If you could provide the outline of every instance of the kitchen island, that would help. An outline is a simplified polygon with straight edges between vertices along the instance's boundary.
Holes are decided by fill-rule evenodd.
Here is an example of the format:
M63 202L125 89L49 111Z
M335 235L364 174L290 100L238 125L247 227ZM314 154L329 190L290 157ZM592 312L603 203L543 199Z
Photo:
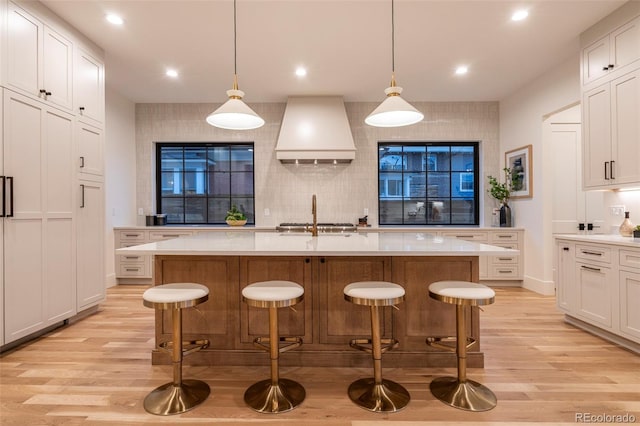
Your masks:
M385 367L456 366L455 354L428 347L425 342L426 336L455 336L455 312L454 307L429 299L426 289L431 282L450 279L478 282L478 256L518 253L510 249L424 233L347 233L318 235L265 232L205 232L196 235L119 249L118 254L154 255L154 285L189 281L206 285L210 291L209 300L195 308L184 311L184 339L209 339L210 347L186 358L186 362L193 364L232 365L267 365L268 358L252 344L254 337L268 335L267 310L250 308L241 302L241 289L252 282L275 279L295 281L305 288L304 301L292 309L280 311L280 333L284 336L301 336L305 344L281 358L282 365L313 366L370 366L370 355L350 348L348 343L352 338L369 336L369 313L366 307L353 305L344 300L343 289L349 282L368 280L392 281L405 287L406 300L395 309L387 309L382 316L384 336L399 339L399 347L385 354ZM469 318L469 329L476 342L470 349L468 362L471 367L483 367L483 355L480 351L480 330L478 310L474 308ZM156 312L156 340L170 339L171 327L169 314ZM168 355L154 349L152 359L154 363L169 363Z

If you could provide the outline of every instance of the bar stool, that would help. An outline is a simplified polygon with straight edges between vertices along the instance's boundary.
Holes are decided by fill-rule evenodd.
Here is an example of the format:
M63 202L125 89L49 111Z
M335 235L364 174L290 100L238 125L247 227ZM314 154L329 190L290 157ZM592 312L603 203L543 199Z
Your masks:
M210 393L210 388L205 382L198 380L182 380L182 362L183 356L205 348L209 346L209 340L182 341L182 309L195 306L208 300L209 289L203 285L192 283L172 283L149 288L143 294L143 302L144 306L160 310L172 310L172 340L158 344L159 349L171 354L173 369L173 381L160 386L147 395L144 401L144 407L147 412L158 415L169 415L182 413L192 409L206 400ZM188 349L182 349L186 345Z
M369 306L371 317L371 339L352 339L349 346L372 354L374 371L374 377L358 379L351 384L348 389L349 398L357 405L367 410L375 412L397 412L406 406L410 400L409 392L398 383L382 378L382 353L397 347L399 342L392 338L381 338L380 325L380 307L395 305L405 300L405 291L403 287L397 284L383 281L364 281L348 284L344 289L344 297L346 301L359 305Z
M263 413L278 413L290 411L302 403L306 395L304 387L295 381L279 377L279 354L300 346L303 340L299 337L280 337L278 329L278 308L293 306L303 300L304 288L296 283L289 281L274 281L255 282L242 289L242 300L249 306L269 309L269 337L258 337L254 339L254 345L270 353L270 379L266 379L253 384L245 391L244 398L246 404L256 411ZM280 342L287 343L281 347Z
M475 339L469 337L466 329L465 312L466 307L487 305L493 303L495 299L495 292L490 288L481 284L463 281L442 281L432 283L429 287L429 297L442 302L456 305L456 348L439 343L451 339L446 337L427 337L427 345L457 352L457 377L440 377L433 380L430 385L430 390L435 397L446 404L460 409L477 412L490 410L497 405L497 399L494 393L485 386L466 377L466 358L467 348L474 343Z

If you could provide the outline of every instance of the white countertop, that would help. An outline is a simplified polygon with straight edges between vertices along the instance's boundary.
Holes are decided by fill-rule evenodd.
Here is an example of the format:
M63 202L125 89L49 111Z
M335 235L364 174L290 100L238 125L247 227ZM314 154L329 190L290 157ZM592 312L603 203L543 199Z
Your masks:
M639 248L640 248L640 239L631 237L624 237L619 235L607 234L594 234L590 235L570 234L555 235L555 239L572 240L570 241L587 242L609 244Z
M320 256L356 256L379 255L414 256L466 256L518 254L518 250L509 249L448 237L437 237L431 234L418 232L388 233L367 232L359 233L322 234L317 237L304 233L241 232L202 232L196 235L189 236L124 248L116 249L117 254L158 255L234 255L295 256L305 255Z

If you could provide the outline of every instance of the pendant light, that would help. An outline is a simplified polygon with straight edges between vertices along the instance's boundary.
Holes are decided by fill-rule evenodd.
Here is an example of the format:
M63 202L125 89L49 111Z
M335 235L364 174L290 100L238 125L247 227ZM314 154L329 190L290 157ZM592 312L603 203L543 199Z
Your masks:
M385 90L386 98L377 108L366 117L365 122L366 124L377 127L399 127L414 124L424 119L424 115L401 97L402 88L396 85L395 74L395 36L394 13L394 0L391 0L391 7L392 48L392 74L390 87Z
M234 10L234 77L232 89L226 92L229 98L225 103L209 115L205 120L211 125L222 129L237 130L246 130L255 129L264 125L265 121L248 106L242 100L244 92L238 89L237 66L236 15L236 0L233 1Z

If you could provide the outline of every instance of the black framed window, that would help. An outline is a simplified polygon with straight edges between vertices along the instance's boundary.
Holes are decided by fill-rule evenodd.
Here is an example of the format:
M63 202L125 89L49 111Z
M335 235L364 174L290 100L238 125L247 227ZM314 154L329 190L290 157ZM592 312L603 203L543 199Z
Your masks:
M253 143L157 143L156 148L156 190L157 212L167 214L167 224L224 224L226 213L233 204L246 214L248 224L255 224L254 167L254 156Z
M479 225L479 142L379 142L378 170L379 194L379 225Z

